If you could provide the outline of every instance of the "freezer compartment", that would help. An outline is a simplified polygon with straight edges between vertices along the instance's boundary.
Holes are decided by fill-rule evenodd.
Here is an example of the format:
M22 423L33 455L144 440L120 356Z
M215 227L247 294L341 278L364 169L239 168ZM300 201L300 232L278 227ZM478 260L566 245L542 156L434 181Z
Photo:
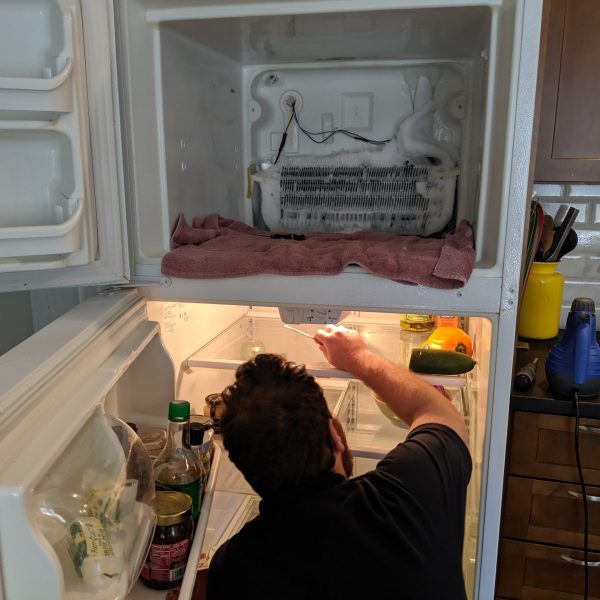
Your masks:
M522 18L511 1L475 6L454 2L440 8L406 8L404 1L378 10L368 7L346 11L337 3L322 3L317 11L312 4L278 2L253 15L253 8L240 3L225 8L209 3L130 0L118 4L116 19L120 34L119 58L123 84L121 100L127 139L125 158L131 184L136 241L135 256L137 267L149 274L169 248L169 236L180 212L189 219L215 212L264 229L265 221L277 229L311 230L311 226L288 220L277 227L278 215L300 205L307 224L304 184L297 184L301 195L285 208L266 192L284 131L288 134L279 162L311 167L330 162L356 168L373 159L374 170L388 150L336 133L332 138L321 132L344 128L376 142L395 138L401 123L431 99L435 109L415 127L421 152L411 155L417 166L443 166L442 179L408 183L413 192L452 181L448 199L441 200L443 218L427 234L466 218L475 224L476 268L495 269L502 262L508 187L502 168L510 153L511 78L516 74L513 52ZM359 208L346 192L339 198L318 188L326 211L342 206L325 229L343 228ZM416 223L419 210L433 221L439 212L431 199L417 210L417 193L409 217L401 209L392 220L389 206L376 209L382 223ZM393 155L383 166L404 168L406 162ZM362 191L357 203L370 204ZM386 172L400 188L399 176ZM251 182L252 174L266 179ZM277 175L272 181L280 194Z
M73 111L73 93L72 78L74 67L73 47L74 43L73 29L76 25L73 16L78 14L75 3L70 0L35 0L27 2L8 0L0 6L0 119L55 119L62 113Z

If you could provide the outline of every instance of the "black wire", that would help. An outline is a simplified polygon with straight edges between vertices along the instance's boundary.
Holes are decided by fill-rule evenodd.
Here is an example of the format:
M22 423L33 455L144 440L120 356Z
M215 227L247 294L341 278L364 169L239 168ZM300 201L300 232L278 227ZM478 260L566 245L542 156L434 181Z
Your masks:
M391 139L383 140L373 140L351 131L343 129L338 129L316 132L307 131L300 123L293 103L291 109L291 114L282 137L275 160L273 164L277 164L286 142L287 138L287 133L292 120L296 123L300 131L306 135L310 140L317 144L322 144L338 133L345 135L353 139L374 145L382 146L391 141ZM314 136L326 136L319 140Z
M337 133L345 135L353 139L375 145L384 145L390 141L390 139L384 140L373 140L351 131L343 129L325 130L327 131L313 132L309 131L301 125L294 107L292 107L292 117L300 130L314 143L321 144L327 141ZM314 136L326 135L327 136L319 140L314 138Z
M587 496L581 463L580 450L580 442L579 427L580 417L578 393L575 389L574 393L575 411L576 415L575 424L575 446L577 467L579 476L581 491L583 499L584 517L584 593L583 599L588 600L589 580L588 549L588 528L589 530Z
M289 119L283 134L281 140L276 158L273 164L277 163L283 150L287 137L287 132L292 121L294 119L295 111L292 106L292 114Z

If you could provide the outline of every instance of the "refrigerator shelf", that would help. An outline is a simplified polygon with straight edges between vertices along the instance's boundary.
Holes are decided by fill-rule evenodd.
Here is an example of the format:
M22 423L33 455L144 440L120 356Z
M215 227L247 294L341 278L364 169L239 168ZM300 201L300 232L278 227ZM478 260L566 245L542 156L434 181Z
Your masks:
M262 352L281 354L296 363L305 364L309 373L316 377L347 380L355 378L351 373L334 368L325 361L315 342L310 338L321 325L301 325L304 331L310 337L300 336L296 332L285 327L279 319L266 317L244 316L195 352L185 360L182 366L189 370L200 368L228 370L234 370L245 361ZM424 339L422 335L408 335L401 331L398 324L368 323L354 323L344 320L344 326L361 331L372 349L394 362L406 363L412 349L421 343ZM425 375L424 378L431 384L454 389L464 387L466 383L466 375ZM397 355L390 354L389 348L401 348Z
M242 360L197 358L190 357L186 362L186 366L191 369L196 368L208 368L215 369L234 370L245 361ZM309 373L315 377L322 378L354 379L354 376L349 372L333 368L326 362L318 363L306 363L306 368ZM461 388L466 386L466 378L462 375L453 376L435 375L420 375L432 385L453 388Z

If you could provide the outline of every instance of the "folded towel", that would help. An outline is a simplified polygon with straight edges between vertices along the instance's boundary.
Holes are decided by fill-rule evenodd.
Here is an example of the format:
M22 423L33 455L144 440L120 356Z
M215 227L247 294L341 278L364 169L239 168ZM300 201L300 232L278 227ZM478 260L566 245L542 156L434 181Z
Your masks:
M358 265L375 275L408 284L417 284L440 289L450 289L462 287L470 277L474 264L473 232L470 224L464 219L454 231L441 238L425 238L414 236L400 236L364 231L352 233L308 233L304 235L291 235L279 232L259 231L243 223L213 214L204 217L195 217L191 227L180 214L171 241L172 250L163 257L161 270L163 274L182 278L205 279L245 276L259 274L304 275L331 275L339 273L348 265Z

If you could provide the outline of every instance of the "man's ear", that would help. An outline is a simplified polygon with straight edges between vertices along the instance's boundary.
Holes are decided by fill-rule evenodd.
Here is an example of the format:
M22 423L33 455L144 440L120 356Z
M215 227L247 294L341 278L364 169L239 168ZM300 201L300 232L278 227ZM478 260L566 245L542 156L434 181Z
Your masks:
M341 437L337 431L334 425L332 417L328 421L328 425L330 436L332 440L333 444L335 450L339 452L344 452L345 446Z

